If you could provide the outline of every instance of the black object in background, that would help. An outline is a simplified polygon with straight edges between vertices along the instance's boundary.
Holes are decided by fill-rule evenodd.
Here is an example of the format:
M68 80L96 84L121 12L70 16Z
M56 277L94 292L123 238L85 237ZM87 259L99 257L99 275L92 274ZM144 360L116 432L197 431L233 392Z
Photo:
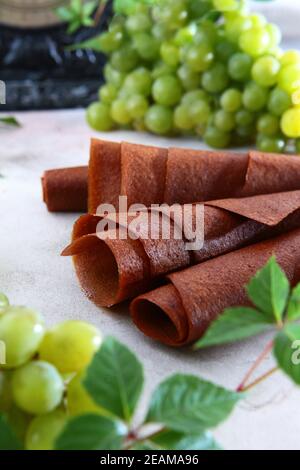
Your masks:
M49 25L48 15L53 20L53 14L49 13L49 0L16 0L11 4L5 0L0 0L0 80L4 81L6 86L6 105L0 105L0 111L51 109L79 107L85 106L97 98L97 93L102 80L102 71L105 60L104 55L90 50L83 50L67 51L66 46L86 40L106 28L108 19L111 15L111 4L109 3L95 28L82 28L72 35L67 34L67 26L63 24ZM69 3L53 0L51 7ZM37 26L41 23L47 23L43 26Z

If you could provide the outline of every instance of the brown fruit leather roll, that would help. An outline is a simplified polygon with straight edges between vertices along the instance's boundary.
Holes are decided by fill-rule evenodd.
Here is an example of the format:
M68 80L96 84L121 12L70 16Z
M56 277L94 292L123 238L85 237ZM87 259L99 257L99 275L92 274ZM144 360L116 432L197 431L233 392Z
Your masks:
M300 228L272 239L255 244L218 257L184 270L168 275L169 284L135 298L131 303L130 309L132 318L137 327L147 336L171 346L182 346L193 342L202 336L212 321L228 307L250 304L246 293L245 286L258 270L274 255L293 286L300 281Z
M92 301L101 306L110 306L150 289L154 281L173 271L182 269L249 244L284 232L300 226L300 191L288 192L237 199L222 200L205 203L204 210L204 244L202 248L193 251L186 248L187 238L180 227L180 237L176 240L175 233L179 228L175 223L174 214L171 214L171 236L167 239L162 238L161 225L162 215L151 224L151 234L149 238L150 228L149 212L142 213L139 217L139 225L134 232L136 239L121 237L121 233L126 237L128 229L132 230L131 223L136 217L129 215L127 226L119 223L115 239L112 232L108 231L105 240L99 238L97 226L103 217L86 214L79 218L74 226L72 243L63 252L63 256L74 256L74 263L79 281L85 293ZM195 204L183 207L191 210L194 216ZM195 216L191 220L195 225Z
M42 180L43 199L46 204L49 211L52 212L86 212L87 208L88 186L88 167L75 167L73 168L69 168L45 171Z

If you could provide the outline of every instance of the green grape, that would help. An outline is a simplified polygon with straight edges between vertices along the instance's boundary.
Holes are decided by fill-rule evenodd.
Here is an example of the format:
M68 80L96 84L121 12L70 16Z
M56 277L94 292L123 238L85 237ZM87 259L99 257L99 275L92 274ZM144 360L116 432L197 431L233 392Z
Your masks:
M159 3L153 7L152 12L154 21L159 23L163 23L169 30L176 30L181 27L185 24L188 17L188 13L186 9L186 5L184 1L178 0L175 2L172 0L170 1L166 1Z
M203 89L196 89L186 93L182 98L182 104L190 106L191 105L197 101L199 100L202 101L208 101L208 96Z
M96 404L83 386L82 381L84 379L85 371L82 371L74 376L67 386L67 409L68 413L72 416L88 413L105 414L105 410Z
M185 62L192 70L196 72L200 72L208 69L212 63L214 58L213 50L210 45L206 43L201 43L203 44L189 46L185 55Z
M286 65L280 70L278 78L278 84L281 89L285 91L291 95L295 92L300 89L300 63L296 63L294 64Z
M10 408L6 415L8 423L18 439L23 443L25 439L26 433L29 425L32 418L30 415L21 410L15 405L13 404Z
M4 314L0 315L0 340L4 342L6 351L6 361L5 365L0 365L0 368L13 368L18 367L28 361L37 351L40 343L44 335L45 330L43 321L40 315L34 311L23 307L13 307L11 306L6 309Z
M242 107L242 94L238 89L230 88L223 93L220 100L220 103L223 109L228 112L235 112Z
M65 425L67 421L66 413L62 410L58 409L46 414L33 418L29 425L26 433L25 444L26 450L54 450L55 441L58 436L61 432Z
M299 155L300 153L300 139L298 139L297 141L296 139L295 145L295 149L297 154Z
M111 104L112 101L117 97L118 91L118 89L112 84L108 83L104 85L99 89L99 98L102 103L107 104Z
M226 36L230 41L237 44L242 33L248 30L252 27L252 23L250 18L249 16L241 15L235 15L231 20L227 20L225 23L225 32Z
M127 109L127 103L125 98L119 98L113 102L111 107L110 114L111 112L111 117L117 124L122 125L126 125L130 123L131 119L131 117Z
M289 65L299 64L300 62L300 52L296 50L289 50L285 52L284 52L280 60L281 64L283 67Z
M94 326L86 322L75 320L69 320L59 324L47 331L41 344L39 350L40 359L52 363L61 373L74 372L79 371L88 365L94 354L101 344L102 338L99 330Z
M197 26L193 23L191 23L191 24L183 28L176 32L174 39L174 43L178 46L184 46L193 42L197 31Z
M147 31L151 29L152 23L151 19L148 14L142 12L129 16L126 20L125 24L127 31L131 34L133 34Z
M113 126L113 122L110 115L110 109L108 105L100 102L95 102L90 104L86 111L86 118L89 125L94 129L98 131L107 131L111 130Z
M179 55L179 51L178 47L174 44L170 42L164 42L161 44L160 51L160 55L162 59L166 64L171 66L172 67L176 67L178 64L180 59Z
M277 25L270 23L268 23L265 27L269 35L271 44L274 47L278 46L280 44L282 37L281 31Z
M179 67L177 74L184 89L187 90L192 90L198 88L200 84L200 74L191 70L186 64L184 64Z
M280 117L287 110L291 107L292 103L289 94L279 88L276 88L271 91L269 98L268 105L268 110L273 114L276 116Z
M223 12L230 11L234 11L238 10L239 6L239 1L237 0L213 0L213 6L214 6L216 10Z
M105 65L104 70L104 75L106 82L107 82L113 85L117 88L121 87L125 77L125 74L113 68L111 64L109 63Z
M278 134L278 133L280 129L279 119L275 116L271 114L263 114L258 120L257 125L257 129L259 133L265 136L272 136Z
M32 361L15 370L12 376L12 391L14 400L17 406L22 410L31 414L43 414L51 411L59 405L63 397L64 385L63 381L56 368L51 364L44 361Z
M215 54L217 59L222 62L226 62L227 63L230 59L237 51L237 49L236 45L231 42L223 38L216 44L215 49Z
M285 111L281 119L281 129L284 134L288 137L293 138L300 138L300 108L292 108L286 111Z
M9 305L9 301L6 295L2 293L0 293L0 313L2 313Z
M194 42L196 45L200 45L203 43L208 43L214 46L217 42L219 36L218 34L218 30L213 22L209 20L205 20L203 18L197 28L195 35Z
M280 64L278 60L272 56L268 55L269 56L263 56L257 59L254 64L252 68L252 76L253 80L257 82L260 85L264 87L270 87L276 84L279 71L280 71Z
M134 45L136 50L141 58L147 61L153 61L159 57L160 43L158 39L147 33L139 33L134 36Z
M236 125L235 121L235 117L233 113L228 112L224 110L217 110L214 116L214 124L217 128L218 129L225 132L229 132L234 129L235 125Z
M251 74L251 70L253 62L251 57L247 54L239 52L233 55L230 59L228 63L228 72L231 78L238 81L246 81L250 79Z
M214 148L227 148L230 143L231 137L229 133L225 132L224 132L213 126L208 126L204 134L203 138L206 144Z
M163 134L161 135L168 134L172 130L173 124L173 114L171 109L165 106L159 105L154 105L150 107L145 116L145 124L148 130L156 134Z
M281 153L284 151L285 145L285 140L280 137L273 137L258 135L257 140L257 146L260 151L274 153Z
M10 378L7 372L0 371L0 412L6 411L11 407L12 403L12 396Z
M130 45L125 45L112 53L111 58L111 63L112 67L120 72L126 73L130 71L136 67L138 63L138 55L134 48Z
M212 68L204 72L202 76L202 85L205 90L211 93L217 93L221 92L228 86L229 80L227 70L224 64L220 63L216 63Z
M131 94L141 94L147 96L151 95L152 80L151 73L148 69L144 67L139 67L141 68L136 69L129 74L126 78L124 82L123 87Z
M235 118L237 126L243 127L247 127L254 123L255 119L255 114L246 109L240 109L236 114Z
M171 75L167 75L158 78L154 81L152 89L152 95L155 101L159 104L166 106L172 106L176 104L180 101L182 93L182 88L179 80L175 76Z
M129 97L127 103L127 109L130 115L133 119L138 119L143 117L147 111L147 110L149 106L147 99L142 95L141 95L136 94Z
M188 130L192 129L193 125L191 118L189 106L184 104L181 104L175 108L174 115L174 123L177 128L181 130Z
M98 39L98 46L101 51L106 54L109 54L118 49L121 45L123 41L123 34L119 31L117 32L109 31L101 34Z
M267 102L268 98L268 90L255 83L256 82L250 82L246 87L243 93L243 104L245 108L251 111L258 111L264 108Z
M206 124L208 121L210 117L211 113L211 109L207 101L202 100L198 100L188 106L190 106L190 114L192 121L195 125Z
M188 4L188 8L189 18L194 19L198 19L210 12L212 8L212 4L211 0L200 0L202 1L196 0L189 0Z
M159 40L159 41L163 41L169 38L173 34L169 31L168 31L164 25L159 23L155 23L152 27L151 34L152 32L153 37Z
M242 50L246 53L253 57L257 57L267 52L270 45L271 40L268 32L266 29L258 28L252 28L242 33L239 39L239 45Z
M157 63L156 64L152 70L151 77L154 79L156 79L162 76L167 75L171 75L176 72L176 69L168 65L161 61Z
M264 15L260 14L252 14L248 17L250 20L253 28L262 28L266 26L267 25L267 21Z

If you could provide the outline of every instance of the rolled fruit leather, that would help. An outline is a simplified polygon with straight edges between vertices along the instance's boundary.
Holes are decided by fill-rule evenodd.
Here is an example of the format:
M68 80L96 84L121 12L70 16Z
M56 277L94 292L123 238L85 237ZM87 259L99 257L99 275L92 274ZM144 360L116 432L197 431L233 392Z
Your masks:
M91 301L100 306L110 306L149 290L158 282L163 283L165 274L194 265L239 248L282 233L300 226L300 190L282 193L212 201L204 204L204 224L196 225L196 204L177 207L183 212L185 223L183 227L177 224L176 212L169 213L171 225L170 237L166 238L162 236L162 215L157 219L152 219L152 212L147 211L139 215L138 227L133 227L135 239L130 238L131 221L137 217L133 215L128 218L128 225L118 224L116 233L99 231L99 222L103 220L101 216L87 214L79 218L74 225L72 243L63 252L63 256L73 256L75 268L81 287ZM195 240L201 240L204 233L204 246L190 250L186 243ZM187 232L190 227L196 232L192 235ZM105 232L105 239L99 236ZM179 233L179 237L174 236Z
M131 316L135 324L146 336L171 346L182 346L198 340L205 332L213 320L228 307L250 305L246 292L245 286L254 275L268 260L274 254L277 261L286 274L293 287L300 281L300 229L296 229L280 236L237 250L167 276L169 283L134 299L130 306Z

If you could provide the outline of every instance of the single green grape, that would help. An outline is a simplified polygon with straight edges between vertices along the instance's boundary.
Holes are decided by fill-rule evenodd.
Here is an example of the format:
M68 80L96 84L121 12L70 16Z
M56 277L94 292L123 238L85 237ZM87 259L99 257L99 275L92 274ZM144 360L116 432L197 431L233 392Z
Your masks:
M47 331L41 344L39 350L39 355L42 360L52 363L61 373L74 372L80 371L88 365L94 354L100 346L102 340L102 336L98 328L88 323L77 320L69 320L59 324Z
M214 59L214 54L211 46L207 43L204 42L198 45L193 45L189 46L185 55L185 62L193 71L197 72L201 72L208 69L212 63Z
M13 401L12 399L12 395L10 377L8 373L9 372L6 372L0 371L0 412L7 411L11 406Z
M98 41L98 47L103 53L108 54L112 53L112 52L117 50L122 44L124 38L122 32L118 31L119 32L108 31L104 32L99 36Z
M279 88L274 88L271 92L269 97L268 104L268 110L273 114L278 117L281 117L284 112L290 108L292 104L291 99L288 93L283 90Z
M8 306L4 313L0 315L0 340L4 342L6 351L5 364L0 366L0 368L13 368L18 367L28 361L36 353L45 333L44 323L40 315L35 311L22 307L18 307Z
M252 27L255 28L262 28L266 27L267 23L266 17L262 14L258 13L253 13L255 14L251 14L247 17L250 19Z
M193 128L193 122L191 118L189 106L185 104L181 104L175 108L174 115L174 121L175 127L176 127L181 130L189 130Z
M172 75L176 73L176 67L175 69L172 67L166 64L162 61L160 61L156 63L156 64L153 68L151 74L152 79L154 79L154 80L162 76L167 75Z
M121 72L118 70L114 69L110 63L107 63L104 68L104 75L106 82L107 82L113 85L117 88L120 88L125 78L125 73Z
M86 110L86 118L88 123L92 128L96 130L105 132L111 130L113 126L113 121L110 114L110 107L106 104L99 102L95 102L90 104Z
M152 105L148 110L145 116L145 124L148 130L156 134L162 135L167 134L172 130L173 124L173 114L171 109L165 106L159 105Z
M211 93L219 93L226 89L229 82L229 78L225 64L220 63L216 63L212 68L204 72L202 76L202 81L201 81L203 88L207 91Z
M147 68L143 67L139 67L130 73L125 79L123 84L123 88L131 94L141 94L147 96L151 95L152 79L151 72Z
M258 135L257 140L257 145L258 149L264 152L277 153L281 153L284 151L285 145L285 140L280 137L273 136L275 137L273 137Z
M252 28L243 32L239 39L239 45L242 50L243 51L253 57L257 57L267 52L270 45L271 40L269 34L267 30L263 28Z
M22 410L31 414L43 414L52 411L61 403L64 389L64 384L62 379L56 368L51 364L47 362L38 360L30 362L17 369L13 372L11 381L13 398L17 406Z
M194 89L196 90L192 90L183 95L182 100L182 104L190 106L194 103L199 100L202 101L208 101L209 99L208 95L207 94L204 90L200 89Z
M182 93L182 88L180 82L177 77L171 75L166 75L159 78L154 81L152 89L152 95L154 99L158 104L166 106L174 106L180 101Z
M160 43L158 39L147 33L139 33L134 36L134 45L136 50L141 58L147 61L152 61L158 58L160 49Z
M230 77L235 80L240 81L246 81L250 79L253 61L250 55L244 53L238 52L231 57L228 63L228 72Z
M129 97L127 103L127 109L132 119L139 119L143 117L147 111L149 104L147 100L143 95L136 94Z
M153 18L155 22L162 23L170 30L176 30L181 27L185 24L188 17L188 13L186 9L186 3L180 0L176 0L176 2L167 0L161 3L154 5L152 12Z
M278 86L289 94L291 95L299 90L300 90L300 63L296 63L294 64L286 65L280 70L278 78Z
M191 24L185 27L180 29L176 32L174 37L173 39L175 44L180 47L189 44L191 44L194 40L196 32L196 26L193 22Z
M131 117L127 109L127 100L124 98L117 98L112 104L110 112L111 114L111 118L118 124L122 126L122 125L126 125L130 123L131 119Z
M265 136L272 136L277 135L280 130L280 126L279 119L275 116L271 114L264 114L258 119L257 124L257 131L261 134Z
M179 50L177 46L174 43L170 42L164 42L161 44L160 51L160 55L162 59L166 64L171 66L172 67L176 67L178 64L180 60Z
M126 73L130 71L136 67L138 63L139 59L138 55L135 49L130 45L124 45L117 50L112 53L111 58L111 63L112 67L120 72Z
M242 94L239 90L234 88L230 88L223 93L220 99L220 103L223 109L228 112L235 112L242 107Z
M150 16L146 13L141 12L127 17L125 24L126 28L126 30L131 34L133 34L150 30L152 26L152 22Z
M193 103L190 104L190 114L192 121L194 125L206 124L208 121L210 117L211 113L211 109L207 101L198 99Z
M271 44L274 47L278 46L280 44L282 37L281 31L280 30L278 26L272 23L268 23L265 27L269 35Z
M230 143L231 138L230 133L224 132L215 127L211 125L209 126L208 126L204 134L203 138L206 144L214 148L227 148Z
M271 87L277 83L278 74L280 70L280 62L275 58L269 55L260 57L256 60L252 68L252 77L255 82L264 87Z
M4 293L0 293L0 313L6 309L9 305L9 301L7 297Z
M113 100L117 97L118 91L117 87L113 86L115 85L108 83L104 85L99 89L99 100L103 102L101 103L107 104L111 104Z
M242 33L248 30L252 27L252 23L250 17L246 15L236 15L230 20L225 21L225 32L226 36L230 41L237 44Z
M55 441L58 436L61 432L65 425L67 421L67 414L62 410L58 409L49 413L34 417L30 423L26 432L25 445L26 450L54 450Z
M283 53L281 58L280 61L282 66L284 67L288 65L292 65L299 64L300 62L300 52L297 50L288 50Z
M80 371L82 372L76 374L67 386L67 410L69 415L75 416L87 413L105 414L105 410L96 404L92 398L88 393L84 387L82 382L85 375L85 371Z
M214 124L217 128L218 129L225 132L229 132L234 129L235 125L236 125L235 121L235 117L233 113L228 112L222 109L221 109L217 111L216 112L214 116Z
M262 87L254 82L250 82L245 88L243 94L243 104L245 108L251 111L258 111L264 108L268 100L268 90Z
M193 90L199 87L200 83L200 74L191 70L190 67L185 64L183 64L178 68L177 73L178 76L180 80L181 84L185 90Z
M290 138L300 138L300 108L295 107L285 111L281 119L281 129L282 131L285 135L286 136Z
M241 109L236 113L235 118L237 126L242 127L247 127L253 124L255 120L255 114L252 112L246 109Z

